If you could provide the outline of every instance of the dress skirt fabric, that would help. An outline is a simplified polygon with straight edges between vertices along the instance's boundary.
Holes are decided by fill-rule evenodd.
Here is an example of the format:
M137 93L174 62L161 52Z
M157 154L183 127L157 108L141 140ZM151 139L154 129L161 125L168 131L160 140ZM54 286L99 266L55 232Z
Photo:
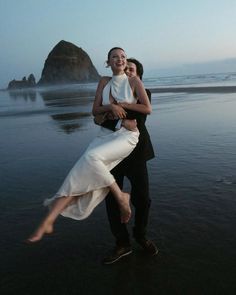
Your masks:
M83 155L80 158L73 167L67 176L59 190L53 198L45 200L44 204L49 207L56 198L68 196L79 196L76 201L65 208L61 215L72 218L72 219L81 220L87 218L98 204L103 201L109 191L108 185L109 186L116 181L110 172L114 167L131 153L137 144L139 135L139 131L129 131L123 127L115 132L102 128L100 133L90 144Z

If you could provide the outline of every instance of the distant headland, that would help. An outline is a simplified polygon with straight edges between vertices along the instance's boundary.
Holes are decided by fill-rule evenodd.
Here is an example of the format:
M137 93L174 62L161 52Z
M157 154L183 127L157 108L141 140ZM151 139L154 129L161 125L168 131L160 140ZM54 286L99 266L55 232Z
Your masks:
M28 78L24 77L20 80L13 80L9 82L8 87L9 90L15 89L30 88L38 86L80 83L84 83L95 82L99 80L100 76L98 73L89 56L82 48L78 47L72 43L62 40L50 51L44 65L40 80L36 83L34 75L30 74Z

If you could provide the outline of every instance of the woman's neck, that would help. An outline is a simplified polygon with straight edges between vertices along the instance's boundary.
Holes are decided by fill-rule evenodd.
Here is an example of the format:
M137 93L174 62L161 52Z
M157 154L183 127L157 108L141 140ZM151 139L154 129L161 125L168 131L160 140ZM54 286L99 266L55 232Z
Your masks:
M119 75L123 75L125 73L122 69L122 71L113 71L113 75L118 76Z

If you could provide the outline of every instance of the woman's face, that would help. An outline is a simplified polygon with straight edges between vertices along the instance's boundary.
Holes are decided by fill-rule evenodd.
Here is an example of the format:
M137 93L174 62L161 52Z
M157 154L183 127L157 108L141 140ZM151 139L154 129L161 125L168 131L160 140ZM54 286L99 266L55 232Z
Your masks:
M120 72L124 72L125 69L127 65L126 55L124 51L120 49L113 49L111 53L108 61L108 65L112 67L110 68L115 72L119 73Z
M137 68L135 64L131 62L127 62L127 66L126 67L125 72L128 77L132 77L137 76Z

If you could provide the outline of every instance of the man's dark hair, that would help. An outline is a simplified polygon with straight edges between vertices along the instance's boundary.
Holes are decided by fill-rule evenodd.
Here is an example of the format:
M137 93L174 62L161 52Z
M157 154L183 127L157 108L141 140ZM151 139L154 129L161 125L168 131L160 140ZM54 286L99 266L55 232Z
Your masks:
M128 58L127 61L128 62L134 63L136 65L137 73L141 80L142 80L143 72L144 74L143 67L143 66L137 59L133 58Z

